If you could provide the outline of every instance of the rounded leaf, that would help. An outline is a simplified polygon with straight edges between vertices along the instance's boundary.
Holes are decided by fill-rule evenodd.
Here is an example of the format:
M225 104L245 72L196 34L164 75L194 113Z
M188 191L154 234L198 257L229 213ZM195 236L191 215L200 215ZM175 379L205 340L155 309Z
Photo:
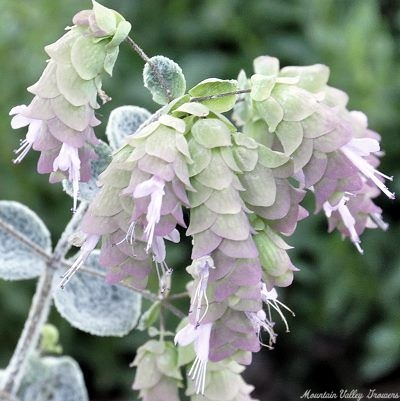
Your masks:
M131 290L118 285L111 285L106 283L104 278L95 276L82 270L77 272L68 284L64 289L55 289L54 296L55 306L63 317L73 326L81 330L94 335L103 336L123 336L130 332L136 325L140 316L141 310L141 296L137 293ZM94 251L85 262L85 266L96 272L103 271L99 264L99 251ZM59 283L59 277L55 277L56 285Z
M210 78L201 82L189 91L189 93L193 98L212 97L206 100L201 100L201 103L208 107L212 112L221 113L231 110L234 106L237 99L237 95L233 93L239 88L236 80L222 80L214 78Z
M6 231L0 225L0 277L7 280L18 280L34 278L41 274L46 265L45 259L26 245ZM41 248L47 253L51 253L51 243L50 234L47 228L41 219L31 210L27 207L17 202L16 201L0 201L0 220L10 226L20 235L26 238Z
M151 93L154 101L159 104L164 105L168 103L172 100L184 95L186 88L186 81L180 66L172 60L163 56L154 56L146 63L143 72L144 85ZM170 93L166 94L166 89L168 89ZM160 77L162 77L162 82L160 82Z
M120 148L125 142L126 137L135 133L142 123L148 119L152 115L149 111L141 107L130 105L127 105L116 108L111 111L106 129L106 134L111 147L115 150Z
M31 401L35 400L46 401L88 401L88 397L82 373L79 366L76 361L69 357L47 357L39 358L35 356L30 359L18 393L18 398L22 401Z

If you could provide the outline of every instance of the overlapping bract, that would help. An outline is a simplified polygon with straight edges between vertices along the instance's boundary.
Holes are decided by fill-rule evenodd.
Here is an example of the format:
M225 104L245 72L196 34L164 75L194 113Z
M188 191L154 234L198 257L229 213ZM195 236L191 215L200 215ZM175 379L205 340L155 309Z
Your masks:
M120 14L93 1L93 10L80 11L73 19L74 26L67 28L67 33L54 43L45 47L46 52L50 58L40 80L27 89L36 96L29 105L15 106L10 113L14 116L11 123L13 128L29 126L27 136L21 143L15 162L20 162L31 148L41 152L38 164L38 172L45 174L50 173L50 182L56 182L64 178L72 182L74 191L74 209L80 181L86 182L90 177L90 161L96 157L91 147L98 143L93 128L100 123L94 112L100 107L97 100L98 94L103 102L110 100L102 90L102 79L105 74L111 75L119 50L119 45L129 33L130 25Z
M178 388L182 386L182 378L178 364L178 359L177 350L171 342L166 342L151 340L146 343L137 350L137 354L131 366L137 367L135 378L132 388L140 391L139 394L143 401L157 401L162 400L175 401L179 401Z
M330 70L324 65L279 68L279 61L273 57L261 56L254 61L255 74L248 80L242 71L239 80L243 88L249 88L250 94L245 96L236 106L235 119L245 132L270 149L282 153L291 159L280 170L275 172L275 177L294 178L298 183L298 188L294 190L290 209L293 213L293 206L301 200L302 189L314 191L317 211L324 210L329 220L330 229L337 227L344 236L350 237L353 243L361 250L359 236L366 227L386 227L381 218L381 211L371 200L380 192L375 189L380 188L390 199L394 197L383 184L383 178L389 178L374 169L379 163L379 136L367 128L367 118L360 112L349 111L346 107L348 99L345 93L327 85ZM305 212L299 208L300 216Z
M88 238L84 251L102 237L100 262L108 268L109 282L123 281L139 289L144 288L152 271L157 272L161 293L168 292L171 270L165 263L166 250L165 240L179 241L178 225L185 228L184 209L189 211L189 223L186 234L192 237L192 263L186 268L193 280L190 290L191 299L188 323L176 333L175 342L182 347L193 343L196 356L188 374L193 380L188 394L196 401L199 393L211 400L220 399L211 391L209 362L218 366L229 358L240 364L250 364L252 352L259 351L263 330L270 337L266 347L272 348L276 338L271 310L275 310L288 327L282 309L290 310L278 300L275 288L290 285L296 270L287 253L290 247L281 237L293 234L298 221L309 215L300 204L307 190L314 192L317 211L324 210L329 219L330 229L337 228L361 250L359 236L365 227L385 226L380 216L380 209L371 202L380 190L393 197L381 180L386 177L375 170L379 154L378 136L368 129L363 114L346 110L347 98L343 93L327 85L328 71L325 66L295 67L280 69L276 58L262 57L255 61L256 74L248 80L242 73L239 79L241 89L248 90L235 105L234 118L242 132L219 112L230 111L237 98L232 92L233 81L212 80L203 82L188 93L200 97L183 96L165 107L156 118L152 117L134 134L125 138L126 144L114 154L112 162L100 178L101 189L80 226ZM243 384L229 400L249 400L250 389ZM228 98L218 103L221 87L229 87ZM212 88L212 97L205 96L208 87Z
M188 382L188 387L186 391L186 395L190 396L190 401L257 401L249 395L254 390L254 386L248 385L243 379L240 374L245 368L236 362L228 359L229 360L209 364L207 371L205 389L204 394L197 394L194 386L192 382Z
M185 127L184 122L171 116L164 116L158 121L151 124L127 140L127 144L115 153L113 160L100 178L102 189L92 203L80 227L88 235L103 236L100 263L108 267L108 280L113 283L124 280L136 288L145 288L154 260L162 282L170 272L165 263L165 246L164 239L179 242L179 234L176 229L177 224L185 227L182 206L188 204L185 186L190 185L187 166L190 161L187 143L183 134Z

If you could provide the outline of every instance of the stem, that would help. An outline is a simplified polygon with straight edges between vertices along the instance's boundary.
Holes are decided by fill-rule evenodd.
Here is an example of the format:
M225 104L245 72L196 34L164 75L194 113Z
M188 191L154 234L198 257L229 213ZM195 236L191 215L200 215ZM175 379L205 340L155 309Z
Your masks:
M155 75L160 85L164 91L169 102L173 100L173 97L169 88L160 71L143 50L132 38L128 36L125 40L132 49L147 63Z
M191 98L190 101L191 102L201 102L209 100L211 100L227 96L237 95L242 94L246 94L251 92L251 89L244 89L240 90L229 92L200 97Z
M0 391L9 396L16 396L22 380L27 362L32 352L37 345L43 325L46 323L52 302L52 283L56 270L66 253L70 249L69 237L77 228L88 206L86 203L82 202L68 224L56 246L53 255L47 260L46 267L39 279L36 290L26 322L8 366L6 369L5 374Z

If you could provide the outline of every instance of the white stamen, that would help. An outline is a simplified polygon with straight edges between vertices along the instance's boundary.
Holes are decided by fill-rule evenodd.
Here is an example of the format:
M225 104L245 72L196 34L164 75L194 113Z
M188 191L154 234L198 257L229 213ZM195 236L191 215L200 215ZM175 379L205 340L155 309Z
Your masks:
M194 260L190 266L188 266L187 270L193 277L196 281L198 278L198 283L192 296L191 305L189 313L192 313L195 309L196 313L195 319L196 325L199 325L204 318L208 311L209 305L208 297L206 293L207 289L209 274L209 268L215 269L214 260L209 256L205 256ZM206 306L202 315L201 313L203 303L203 298Z
M346 202L350 199L346 196L342 196L342 197L336 206L332 206L328 201L323 204L323 206L325 213L328 218L331 217L332 212L337 210L338 211L345 226L348 230L350 234L350 238L353 243L360 254L363 254L363 250L360 245L361 241L356 231L355 227L356 221L351 214Z
M195 360L188 374L189 377L195 382L196 394L200 394L204 395L205 390L206 372L209 355L210 339L212 323L207 323L207 324L196 326L189 324L183 327L176 335L174 341L177 344L184 346L194 343L194 348L196 356Z
M388 180L392 181L393 177L388 176L377 170L364 159L363 156L367 156L372 153L379 151L379 143L375 139L367 138L363 138L359 139L355 138L341 148L342 151L346 156L359 170L364 176L372 181L389 199L395 199L395 194L390 191L378 177L378 175Z
M100 237L99 235L89 235L86 240L81 249L78 257L68 271L64 275L63 273L62 279L59 286L62 290L65 286L84 263L90 254L94 249L99 241Z

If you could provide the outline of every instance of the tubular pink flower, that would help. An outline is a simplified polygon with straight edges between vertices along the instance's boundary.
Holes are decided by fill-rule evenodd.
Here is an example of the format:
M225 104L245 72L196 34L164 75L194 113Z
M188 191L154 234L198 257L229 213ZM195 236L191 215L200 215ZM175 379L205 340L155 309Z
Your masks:
M73 190L73 211L75 211L77 204L77 200L79 189L80 173L81 163L78 152L78 149L70 145L63 143L63 144L58 155L55 159L53 163L53 171L55 172L58 170L68 172L68 179L72 182Z
M12 108L9 114L14 116L11 121L11 127L14 129L23 128L21 127L29 126L25 139L21 140L19 148L14 153L19 154L17 158L12 161L15 163L20 163L24 158L38 138L42 127L42 120L35 119L24 116L23 113L27 111L28 107L25 105L20 105Z
M395 194L389 191L389 190L379 178L380 177L392 181L394 177L390 177L382 173L377 170L363 158L379 151L380 149L379 143L376 139L370 138L354 138L340 149L354 165L366 178L371 180L389 199L395 199Z
M208 281L210 272L209 269L215 269L214 261L211 257L207 255L194 260L191 265L187 267L187 270L198 282L191 300L191 305L189 313L192 313L195 309L196 313L195 319L196 327L199 326L201 321L202 321L208 310L209 302L206 294ZM202 307L203 299L204 299L206 306L204 313L200 316L201 311Z
M328 201L323 204L323 208L328 220L331 216L333 211L338 211L339 214L343 223L349 232L350 234L350 238L353 243L359 252L359 253L363 254L363 250L360 245L361 241L355 229L356 221L346 204L349 199L345 194L340 200L337 205L333 206Z
M207 364L209 359L210 339L212 323L196 326L192 324L188 324L178 331L174 339L175 343L185 347L193 342L196 356L195 360L188 374L195 382L196 392L198 394L204 394Z
M289 332L289 328L285 317L281 309L281 306L294 316L294 312L283 303L278 300L278 296L277 292L274 287L272 290L268 291L265 283L262 283L261 294L262 301L267 305L269 318L271 321L271 307L278 313L285 325L287 332Z
M146 216L147 224L144 231L145 235L146 235L147 245L146 251L148 252L151 247L153 243L155 226L160 221L163 196L165 195L164 189L165 181L160 178L153 176L148 180L143 182L136 187L134 191L133 198L141 198L150 195L151 199L148 208Z

